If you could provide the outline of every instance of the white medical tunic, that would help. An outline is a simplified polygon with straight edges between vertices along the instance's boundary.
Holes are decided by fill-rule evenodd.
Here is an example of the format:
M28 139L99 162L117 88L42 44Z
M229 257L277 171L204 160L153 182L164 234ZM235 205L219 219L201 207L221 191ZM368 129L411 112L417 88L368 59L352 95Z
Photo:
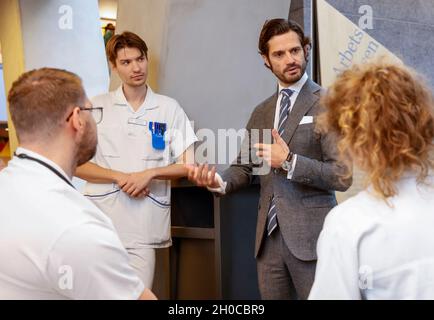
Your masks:
M98 145L96 154L92 162L102 167L128 173L137 172L152 168L167 166L174 163L197 139L188 118L183 110L175 100L168 97L154 93L149 85L144 103L136 111L130 106L125 97L121 86L115 91L92 98L93 107L103 107L103 120L98 126ZM101 184L87 183L85 187L85 194L104 212L111 218L124 246L128 248L159 248L171 246L170 225L170 180L154 180L149 184L150 194L147 198L133 199L119 189L118 184ZM164 150L160 150L153 145L150 123L158 123L166 125L167 130L164 136L165 142Z
M130 266L128 255L121 243L110 220L90 201L54 173L42 165L33 161L14 157L0 174L0 300L7 299L137 299L144 289L144 285ZM43 161L53 167L67 179L67 175L53 162L29 150L18 148L17 154L23 153Z
M418 184L415 177L408 175L400 180L397 185L398 195L388 199L390 205L365 190L334 208L328 215L317 245L318 259L315 280L308 299L434 299L434 177L429 177L428 181L430 185Z

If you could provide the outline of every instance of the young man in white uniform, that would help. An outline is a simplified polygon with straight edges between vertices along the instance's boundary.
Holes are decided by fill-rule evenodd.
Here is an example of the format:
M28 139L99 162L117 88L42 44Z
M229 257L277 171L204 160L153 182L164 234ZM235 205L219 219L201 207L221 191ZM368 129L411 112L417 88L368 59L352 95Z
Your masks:
M61 70L45 68L28 72L19 78L13 85L8 97L11 114L20 144L8 166L0 172L0 189L2 209L0 213L0 299L121 299L156 298L144 285L128 262L128 255L121 243L110 220L90 201L84 197L72 186L71 181L75 168L93 157L96 147L96 125L90 113L100 113L95 117L102 118L101 110L94 109L87 99L79 78L74 74Z
M116 91L93 98L92 103L96 106L102 107L104 111L104 119L98 126L98 145L95 157L77 170L77 176L88 181L84 193L104 212L111 218L122 241L130 256L130 263L138 273L148 289L152 287L155 265L155 248L163 248L171 246L170 223L170 179L187 176L187 171L183 165L188 158L193 159L193 144L197 139L185 113L176 101L168 97L156 94L146 83L148 71L147 47L144 41L134 33L125 32L111 38L106 48L111 67L120 77L122 84Z

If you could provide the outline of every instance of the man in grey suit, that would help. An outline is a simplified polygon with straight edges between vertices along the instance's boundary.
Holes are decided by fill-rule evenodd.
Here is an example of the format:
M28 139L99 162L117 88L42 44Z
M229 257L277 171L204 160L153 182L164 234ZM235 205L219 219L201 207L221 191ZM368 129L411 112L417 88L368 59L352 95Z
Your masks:
M306 299L313 283L316 264L316 243L327 213L337 204L334 190L345 191L352 182L340 180L339 175L347 170L337 162L337 150L335 140L331 135L323 135L314 131L314 120L319 111L319 102L321 87L309 79L305 71L311 46L310 39L304 35L302 28L294 22L282 19L273 19L264 24L259 41L259 51L266 65L278 79L278 91L256 107L246 127L248 133L247 138L256 150L256 156L272 169L259 177L261 187L256 235L255 256L257 260L258 279L260 292L263 299ZM215 172L214 166L210 171L207 165L189 166L189 179L198 185L208 187L210 191L227 194L252 183L253 177L256 170L253 157L247 163L243 162L241 152L238 158L221 176ZM274 143L270 144L263 143L262 133L267 130L272 132ZM253 137L252 130L259 130L259 141L252 141Z

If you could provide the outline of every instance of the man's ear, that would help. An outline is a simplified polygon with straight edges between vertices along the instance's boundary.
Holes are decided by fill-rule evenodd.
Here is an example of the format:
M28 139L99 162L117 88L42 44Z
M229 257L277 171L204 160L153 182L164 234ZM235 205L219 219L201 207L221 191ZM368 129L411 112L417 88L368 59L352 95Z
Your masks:
M72 114L71 119L71 125L74 130L80 134L82 134L85 125L84 121L80 115L81 111L82 112L79 107L75 107Z
M311 46L312 45L308 44L304 46L303 51L304 49L304 54L306 62L308 62L311 48Z
M109 60L109 65L111 70L113 71L111 72L116 72L117 74L116 61L114 64L110 61Z
M271 69L271 67L268 57L265 55L261 54L262 59L263 58L265 66L270 69Z

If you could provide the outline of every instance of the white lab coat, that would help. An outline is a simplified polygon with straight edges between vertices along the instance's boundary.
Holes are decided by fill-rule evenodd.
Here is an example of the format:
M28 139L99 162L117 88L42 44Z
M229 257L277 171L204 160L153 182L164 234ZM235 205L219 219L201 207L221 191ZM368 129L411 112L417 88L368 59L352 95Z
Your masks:
M384 201L374 196L369 191L364 191L334 208L327 217L317 245L318 259L315 280L309 299L434 299L434 179L431 175L427 181L432 185L417 184L415 176L408 174L397 183L398 195L388 199L390 206Z
M110 220L90 201L54 173L39 163L26 159L15 157L9 163L8 167L0 172L0 222L0 300L7 299L138 299L145 287L129 264L129 258L118 237ZM17 154L23 153L43 161L53 167L68 180L67 176L59 166L38 154L22 148L17 148Z

